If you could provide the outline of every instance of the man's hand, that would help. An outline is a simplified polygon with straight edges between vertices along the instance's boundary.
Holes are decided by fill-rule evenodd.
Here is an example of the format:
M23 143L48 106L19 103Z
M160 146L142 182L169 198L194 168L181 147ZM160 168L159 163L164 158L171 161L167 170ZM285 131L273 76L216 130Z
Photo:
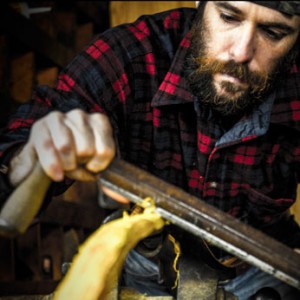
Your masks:
M98 113L88 114L78 109L75 109L65 114L58 112L51 112L46 116L37 121L32 127L29 140L11 161L9 170L9 178L12 185L17 186L30 172L38 159L43 169L50 179L57 182L62 181L65 175L76 180L92 180L93 174L101 171L107 167L115 155L115 147L111 125L107 117L103 114Z

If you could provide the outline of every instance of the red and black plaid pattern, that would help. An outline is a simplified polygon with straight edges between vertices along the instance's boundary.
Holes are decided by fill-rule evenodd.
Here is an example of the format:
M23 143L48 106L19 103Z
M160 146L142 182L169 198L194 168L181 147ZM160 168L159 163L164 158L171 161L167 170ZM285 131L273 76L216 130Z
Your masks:
M133 24L125 24L109 30L99 36L62 71L56 89L41 87L37 89L32 102L21 107L2 133L0 151L4 162L12 145L26 141L31 124L50 110L59 110L65 112L75 108L80 108L88 112L103 112L110 117L121 154L123 158L167 181L181 187L190 193L247 222L260 227L278 222L295 200L299 166L300 144L299 120L300 116L300 86L298 67L294 66L293 71L278 83L276 92L259 108L250 116L245 117L228 131L224 129L219 119L207 108L200 105L191 92L183 74L183 65L190 42L189 33L195 13L195 9L178 9L150 16L143 16Z

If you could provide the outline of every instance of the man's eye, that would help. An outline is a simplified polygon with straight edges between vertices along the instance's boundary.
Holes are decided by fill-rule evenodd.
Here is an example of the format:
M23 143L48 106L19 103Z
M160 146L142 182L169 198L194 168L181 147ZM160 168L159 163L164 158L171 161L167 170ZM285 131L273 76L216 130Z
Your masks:
M220 17L224 22L229 23L237 22L238 20L235 16L228 14L224 13L220 13Z
M282 39L285 35L285 33L280 32L276 32L270 29L266 28L264 28L264 32L269 39L278 41Z

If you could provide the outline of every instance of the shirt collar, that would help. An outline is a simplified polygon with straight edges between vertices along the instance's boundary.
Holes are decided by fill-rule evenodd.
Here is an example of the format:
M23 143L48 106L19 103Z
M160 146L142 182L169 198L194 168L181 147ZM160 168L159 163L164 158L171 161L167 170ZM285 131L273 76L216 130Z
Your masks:
M188 103L194 102L195 97L190 90L189 85L184 75L184 70L183 66L187 53L187 51L190 45L190 30L182 40L176 52L170 68L164 78L153 98L151 104L154 107L169 105Z

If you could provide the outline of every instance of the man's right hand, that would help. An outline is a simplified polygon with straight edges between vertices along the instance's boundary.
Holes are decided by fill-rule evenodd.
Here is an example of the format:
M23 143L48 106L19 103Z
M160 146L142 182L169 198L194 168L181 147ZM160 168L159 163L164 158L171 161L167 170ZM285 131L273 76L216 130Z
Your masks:
M50 179L57 182L62 181L65 175L72 179L85 181L89 180L93 177L92 173L97 173L105 169L112 160L115 155L115 147L112 129L108 118L104 114L96 113L88 114L81 110L75 109L65 114L60 112L51 112L46 116L35 122L31 129L29 140L11 161L9 168L9 178L12 185L17 186L32 170L37 160L39 161L43 169Z

